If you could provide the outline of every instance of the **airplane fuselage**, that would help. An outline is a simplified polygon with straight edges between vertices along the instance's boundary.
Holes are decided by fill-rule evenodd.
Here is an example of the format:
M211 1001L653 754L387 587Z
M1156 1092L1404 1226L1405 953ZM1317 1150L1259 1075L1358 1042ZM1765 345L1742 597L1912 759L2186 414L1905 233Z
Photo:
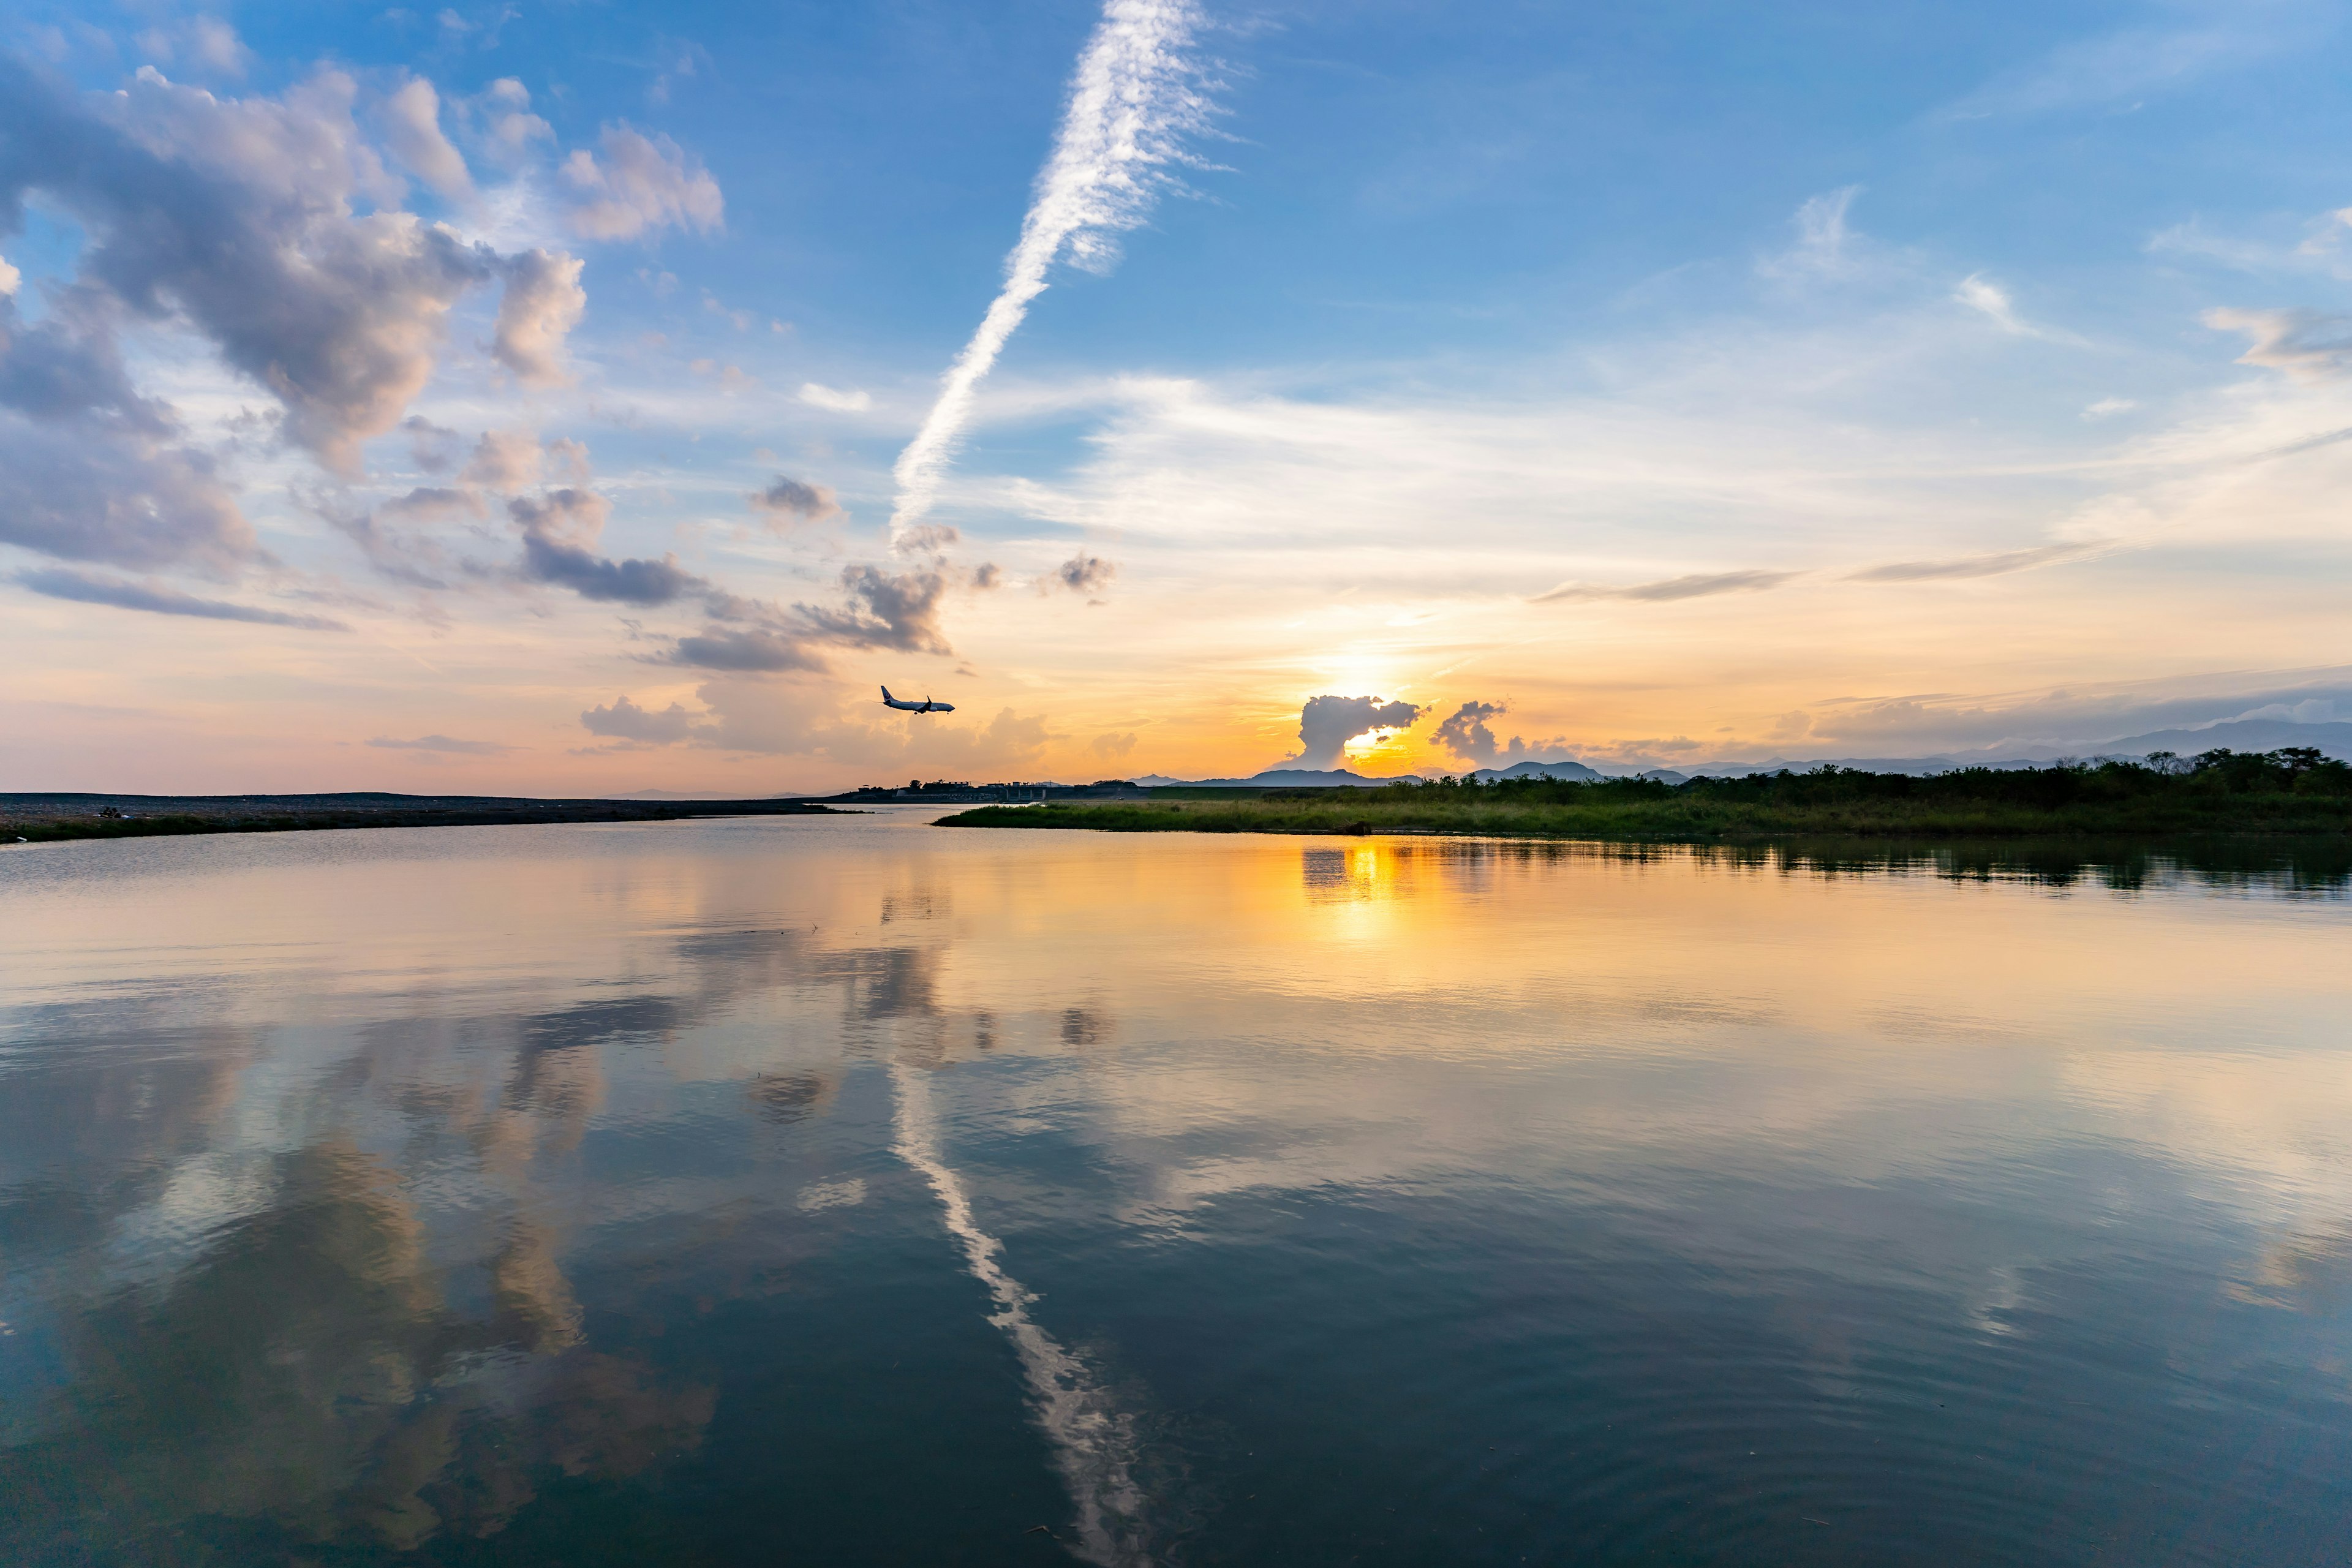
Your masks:
M883 705L890 709L917 713L950 712L954 710L953 704L934 701L927 698L918 702L895 699L884 686L881 689Z

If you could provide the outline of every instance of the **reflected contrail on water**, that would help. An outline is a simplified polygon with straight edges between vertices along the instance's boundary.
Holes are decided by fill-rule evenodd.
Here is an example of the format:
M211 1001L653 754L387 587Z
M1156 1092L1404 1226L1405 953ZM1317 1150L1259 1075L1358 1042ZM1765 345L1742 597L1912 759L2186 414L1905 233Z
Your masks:
M977 1226L964 1185L941 1155L937 1115L927 1074L894 1061L889 1067L896 1107L895 1153L925 1176L943 1205L946 1225L962 1248L967 1268L987 1289L994 1307L988 1319L1011 1340L1023 1367L1038 1424L1048 1440L1076 1510L1077 1555L1109 1568L1126 1568L1152 1562L1140 1528L1145 1495L1135 1479L1137 1444L1132 1417L1118 1409L1089 1367L1033 1321L1027 1308L1037 1298L1004 1271L999 1261L1002 1242Z

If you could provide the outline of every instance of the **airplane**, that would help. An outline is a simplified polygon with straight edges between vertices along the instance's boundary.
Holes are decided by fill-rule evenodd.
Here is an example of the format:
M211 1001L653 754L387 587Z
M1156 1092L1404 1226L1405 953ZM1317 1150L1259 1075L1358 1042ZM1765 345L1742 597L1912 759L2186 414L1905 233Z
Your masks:
M955 710L952 704L934 701L927 698L919 702L898 700L892 697L886 687L881 688L883 703L886 707L916 713L950 712Z

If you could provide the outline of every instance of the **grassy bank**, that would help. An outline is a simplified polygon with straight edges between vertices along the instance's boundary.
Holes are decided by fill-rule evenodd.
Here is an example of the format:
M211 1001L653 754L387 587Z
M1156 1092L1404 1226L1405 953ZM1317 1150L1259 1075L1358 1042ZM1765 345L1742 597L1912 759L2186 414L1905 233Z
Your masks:
M1245 797L982 808L944 818L941 825L986 827L1349 835L1389 833L1710 842L1759 841L1794 837L2002 839L2037 837L2130 837L2246 834L2341 837L2352 832L2352 768L2306 752L2242 755L2216 752L2192 762L2058 766L2036 770L1958 770L1928 779L1839 769L1673 784L1640 780L1402 783L1380 788L1270 792Z
M185 797L83 795L0 795L0 843L380 827L650 821L720 816L828 814L830 807L795 800L648 802L506 797L420 796L370 793L309 795Z

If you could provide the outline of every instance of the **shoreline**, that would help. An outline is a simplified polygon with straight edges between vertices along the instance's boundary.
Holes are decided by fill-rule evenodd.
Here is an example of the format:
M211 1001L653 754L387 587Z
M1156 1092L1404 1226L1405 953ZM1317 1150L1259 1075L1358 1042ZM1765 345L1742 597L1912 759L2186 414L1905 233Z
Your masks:
M641 801L527 797L409 795L373 792L277 795L173 796L30 792L0 794L0 845L122 838L364 828L661 821L769 816L856 815L817 802L797 798L714 801Z

